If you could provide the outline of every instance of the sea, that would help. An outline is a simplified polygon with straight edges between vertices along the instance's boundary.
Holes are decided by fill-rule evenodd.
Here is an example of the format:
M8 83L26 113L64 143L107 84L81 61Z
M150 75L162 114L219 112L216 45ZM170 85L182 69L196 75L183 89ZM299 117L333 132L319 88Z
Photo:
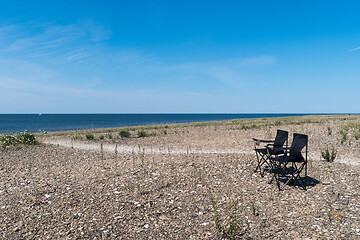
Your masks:
M258 113L256 114L0 114L0 133L4 134L9 133L31 132L52 131L62 131L69 130L90 129L107 128L131 126L147 125L168 124L179 123L200 122L251 118L267 118L293 116L298 116L309 115L307 114L264 114Z

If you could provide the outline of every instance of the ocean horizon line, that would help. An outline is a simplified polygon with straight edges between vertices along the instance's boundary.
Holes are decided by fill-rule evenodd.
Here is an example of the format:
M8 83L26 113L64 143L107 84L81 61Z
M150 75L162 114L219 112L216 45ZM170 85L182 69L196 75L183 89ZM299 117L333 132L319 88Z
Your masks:
M53 131L59 131L108 128L129 127L147 125L173 124L180 123L203 122L242 119L261 118L289 117L294 116L329 115L350 115L346 113L333 114L329 113L125 113L116 114L104 113L65 113L61 114L51 113L35 113L29 114L0 114L0 133L17 133L26 131L30 132Z
M148 114L146 115L154 114L152 115L167 114L171 115L178 114L252 114L256 115L261 114L280 114L280 115L284 114L288 114L315 115L333 115L360 114L360 113L350 113L344 112L334 113L336 112L329 113L309 112L311 113L303 112L282 112L278 113L272 112L254 112L256 113L249 112L241 113L231 112L227 113L217 112L194 112L188 113L184 112L174 113L159 112L151 113L55 113L39 112L35 112L33 113L0 113L0 115L40 115L38 114L45 115L68 115L72 114L85 115L83 114L90 115L90 114L97 115L122 115L120 114L129 115L139 115Z

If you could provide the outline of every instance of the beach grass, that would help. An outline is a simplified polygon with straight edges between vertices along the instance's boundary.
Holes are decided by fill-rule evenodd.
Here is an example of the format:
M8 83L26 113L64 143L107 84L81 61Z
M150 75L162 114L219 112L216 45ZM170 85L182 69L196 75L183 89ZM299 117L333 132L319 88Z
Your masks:
M245 129L263 128L271 126L292 125L299 125L309 123L316 123L320 124L335 120L339 121L350 122L354 125L358 124L360 121L360 115L352 114L348 114L344 115L338 114L340 115L317 115L295 116L285 117L263 118L240 119L217 121L200 122L182 123L151 125L133 126L127 127L94 129L72 130L67 131L45 132L40 132L36 134L39 136L60 136L72 134L84 134L90 132L94 134L99 133L111 133L123 131L132 132L143 130L156 130L160 129L163 131L167 129L182 128L186 128L220 126L227 126L240 129Z

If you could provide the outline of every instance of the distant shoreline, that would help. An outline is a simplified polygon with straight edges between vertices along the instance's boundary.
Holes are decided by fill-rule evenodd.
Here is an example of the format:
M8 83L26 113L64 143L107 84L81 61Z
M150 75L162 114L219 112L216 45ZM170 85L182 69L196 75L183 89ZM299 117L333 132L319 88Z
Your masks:
M0 134L9 133L17 133L25 131L35 133L44 131L48 132L67 131L116 128L170 124L186 123L207 122L242 119L274 118L281 117L303 116L314 115L339 115L337 114L304 114L306 113L290 114L277 113L275 114L268 113L244 114L208 114L204 113L196 114L174 114L169 114L40 114L0 114Z

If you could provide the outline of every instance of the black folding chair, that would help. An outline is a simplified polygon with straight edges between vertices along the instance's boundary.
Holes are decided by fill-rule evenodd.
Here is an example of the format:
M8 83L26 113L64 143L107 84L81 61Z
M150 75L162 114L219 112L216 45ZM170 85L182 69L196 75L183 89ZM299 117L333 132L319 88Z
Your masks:
M289 132L281 130L277 130L277 134L275 138L275 140L261 140L253 138L254 142L254 150L256 154L257 160L257 166L255 170L254 169L255 173L258 169L259 171L261 176L263 177L265 172L267 171L271 171L273 168L271 160L270 162L270 157L273 156L277 156L284 153L284 143L285 145L285 142L287 147L288 133ZM266 144L266 146L260 147L261 142L262 143ZM262 171L261 169L263 165L265 166Z
M286 185L291 184L296 185L296 184L306 190L307 182L307 159L308 137L307 135L294 133L293 137L293 141L290 148L286 149L283 155L268 159L273 163L274 170L274 174L271 182L275 177L279 190L281 190L280 186L280 182L284 182ZM301 154L305 147L305 157Z

